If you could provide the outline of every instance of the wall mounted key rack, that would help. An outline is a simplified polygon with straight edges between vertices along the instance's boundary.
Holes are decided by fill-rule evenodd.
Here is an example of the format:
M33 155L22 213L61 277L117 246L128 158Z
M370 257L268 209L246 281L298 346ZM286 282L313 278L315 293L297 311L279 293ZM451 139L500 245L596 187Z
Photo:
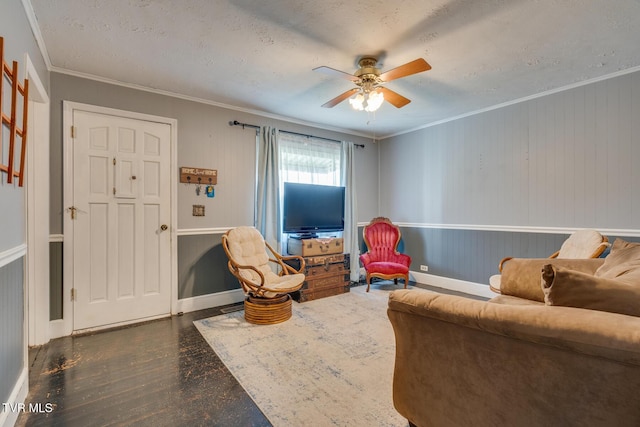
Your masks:
M201 168L181 167L180 170L180 182L190 184L215 185L217 184L217 170L205 169Z

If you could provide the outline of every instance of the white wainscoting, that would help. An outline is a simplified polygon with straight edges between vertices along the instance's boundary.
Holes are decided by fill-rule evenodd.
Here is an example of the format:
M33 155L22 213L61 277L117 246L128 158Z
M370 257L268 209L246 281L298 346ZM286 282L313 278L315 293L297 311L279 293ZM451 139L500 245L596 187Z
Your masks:
M28 367L25 366L20 375L16 383L14 388L8 398L4 403L14 405L20 403L24 403L28 393ZM4 410L0 410L0 427L10 427L14 426L20 413L19 411Z

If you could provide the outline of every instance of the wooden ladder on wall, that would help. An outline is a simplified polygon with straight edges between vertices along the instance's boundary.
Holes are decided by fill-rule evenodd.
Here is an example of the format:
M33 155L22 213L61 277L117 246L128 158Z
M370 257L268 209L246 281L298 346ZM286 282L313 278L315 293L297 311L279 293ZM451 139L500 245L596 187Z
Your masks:
M7 183L13 183L14 178L17 178L19 186L22 187L24 183L24 176L26 149L28 114L28 98L29 82L27 78L22 85L18 80L18 62L13 60L11 68L4 58L4 39L0 36L0 58L2 71L0 81L0 113L2 125L0 128L0 172L7 173ZM4 91L3 86L6 79L11 86L10 115L5 114L5 106ZM22 105L22 127L18 127L18 95L21 95ZM3 141L7 129L9 139L8 156L5 164L5 151ZM19 158L19 166L16 168L16 141L17 137L21 139Z

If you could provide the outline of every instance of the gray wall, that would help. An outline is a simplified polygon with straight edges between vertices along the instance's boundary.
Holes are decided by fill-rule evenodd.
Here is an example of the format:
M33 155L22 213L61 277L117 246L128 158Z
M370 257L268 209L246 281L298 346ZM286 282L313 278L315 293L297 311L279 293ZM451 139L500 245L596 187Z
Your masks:
M172 118L178 120L178 166L191 166L218 170L218 183L215 188L215 197L211 199L196 195L194 186L178 184L178 230L189 230L190 235L178 235L178 289L180 299L219 292L240 287L226 272L226 258L220 247L220 235L214 230L243 225L253 225L256 158L256 130L229 126L229 122L235 120L251 124L276 126L281 129L340 140L347 139L367 146L357 150L356 167L358 171L358 221L367 221L376 214L378 187L377 173L378 157L377 146L369 139L267 118L224 108L58 73L51 73L51 234L63 234L63 147L62 116L64 100ZM192 204L205 204L206 217L192 217ZM61 294L61 283L52 283L52 295ZM60 251L62 245L52 245L52 250ZM202 235L198 235L197 229L203 229Z
M405 225L404 234L408 251L414 258L413 270L419 270L419 264L429 264L429 273L485 283L490 275L496 273L499 260L505 256L549 256L567 236L561 232L553 233L554 228L591 228L635 235L640 228L640 174L636 170L640 160L640 71L583 86L390 138L380 143L380 213Z
M20 258L0 268L0 387L0 402L6 402L15 385L24 366L23 352L25 348L23 323L24 319L23 264L23 258Z
M24 367L24 354L27 344L24 340L24 258L22 257L4 265L0 264L0 402L5 402L15 387L20 374ZM18 61L19 69L19 76L24 76L25 66L24 54L28 54L47 91L49 86L47 69L33 36L21 0L3 0L0 12L0 36L4 38L4 58L6 62ZM25 189L6 182L6 174L0 174L0 254L17 248L24 244L26 235L25 224ZM8 97L5 90L5 102ZM5 153L2 157L6 163ZM5 150L8 144L4 144Z
M238 281L229 271L227 267L227 258L221 245L221 234L212 234L208 235L180 236L178 240L178 252L179 256L178 265L179 276L178 281L178 299L190 297L211 294L213 289L217 292L235 289L239 287Z
M62 297L63 275L63 261L62 242L51 242L49 246L49 258L50 264L49 284L50 288L49 293L49 310L50 320L63 319L63 310L64 298Z
M48 72L31 31L24 9L20 0L3 0L0 12L0 37L4 37L4 60L10 64L14 61L18 62L18 73L21 80L24 76L25 66L24 53L28 54L46 88L48 88ZM0 252L13 248L24 243L25 231L24 198L24 190L13 184L6 184L7 175L3 173L0 177L0 201L2 208L0 212ZM8 114L10 103L10 91L3 85L5 93L3 110ZM8 162L8 143L2 145L3 151L2 156L4 165ZM7 135L3 129L3 138L6 142Z

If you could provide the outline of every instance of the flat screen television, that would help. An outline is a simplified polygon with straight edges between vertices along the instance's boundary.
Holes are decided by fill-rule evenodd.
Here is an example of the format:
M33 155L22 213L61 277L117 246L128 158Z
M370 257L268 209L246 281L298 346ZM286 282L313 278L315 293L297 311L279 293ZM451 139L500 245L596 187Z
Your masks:
M320 232L326 232L343 231L344 227L345 188L343 187L309 184L304 184L285 182L283 198L283 233L298 234L305 237L309 235L313 236Z

